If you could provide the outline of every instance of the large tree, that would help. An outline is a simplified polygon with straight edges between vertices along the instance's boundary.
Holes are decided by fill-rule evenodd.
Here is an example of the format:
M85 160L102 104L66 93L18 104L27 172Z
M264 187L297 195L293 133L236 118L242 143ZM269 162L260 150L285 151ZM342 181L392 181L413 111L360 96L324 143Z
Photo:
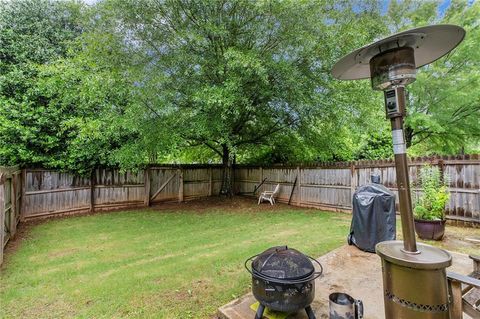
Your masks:
M375 3L360 10L347 2L321 1L202 1L145 1L113 0L103 4L103 18L112 21L110 27L103 24L95 46L104 48L109 45L105 37L123 44L118 54L130 57L125 68L135 81L137 101L141 101L143 112L136 108L136 117L160 127L155 130L157 137L168 137L184 146L201 146L209 149L220 158L225 168L223 192L230 192L229 169L236 155L261 145L273 145L272 141L294 139L301 131L303 136L328 122L335 131L335 115L347 109L352 113L351 103L335 103L330 100L333 95L329 72L334 57L342 52L333 41L345 40L347 45L356 43L346 33L340 34L338 30L361 33L368 39L376 32L373 22L379 16ZM356 19L368 22L360 28L352 26L351 21ZM314 136L328 135L335 136L331 132L320 132ZM337 30L332 20L342 24ZM152 132L143 132L147 137ZM339 116L339 124L344 120Z
M406 122L406 134L410 154L471 152L478 146L479 106L479 54L475 46L480 40L477 20L480 4L453 1L445 12L439 9L439 1L391 1L386 12L374 1L355 2L326 0L308 1L233 1L143 0L106 0L89 7L78 2L46 0L0 1L0 165L35 164L84 172L97 165L121 164L123 168L131 168L147 162L222 162L226 166L224 192L229 192L230 167L234 161L264 163L378 158L391 155L388 121L384 121L382 95L371 90L368 81L336 81L330 75L331 67L341 56L380 37L417 26L440 22L460 24L467 29L467 38L456 50L446 57L419 71L417 81L409 87L409 116Z

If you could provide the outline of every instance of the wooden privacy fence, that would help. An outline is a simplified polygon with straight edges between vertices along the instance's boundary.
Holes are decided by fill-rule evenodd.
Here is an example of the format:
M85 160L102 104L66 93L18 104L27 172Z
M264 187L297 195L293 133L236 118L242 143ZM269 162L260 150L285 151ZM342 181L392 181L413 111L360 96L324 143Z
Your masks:
M325 163L308 166L273 166L269 167L247 166L237 166L235 170L235 184L236 192L240 194L253 195L253 191L261 184L257 193L266 190L273 190L276 184L280 184L280 192L277 200L299 206L316 207L329 210L342 211L352 211L352 196L357 187L369 183L372 173L380 174L382 184L389 188L398 196L394 161L385 160L379 161L364 161ZM450 202L446 205L447 218L464 225L480 224L480 160L477 154L473 156L449 157L434 157L412 158L409 162L409 173L412 186L412 193L413 201L421 193L417 183L421 167L426 164L439 166L440 169L449 180Z
M24 169L24 197L22 209L22 218L25 219L76 212L88 212L113 209L146 206L152 204L169 201L181 201L218 194L221 186L222 168L217 165L206 166L192 165L175 166L152 167L134 172L123 172L117 169L97 168L90 177L79 177L74 175L53 170L39 169Z
M222 167L218 165L161 165L134 172L122 172L117 169L100 168L95 170L91 177L81 177L53 170L39 169L24 169L20 179L20 171L10 170L5 182L6 187L5 198L8 204L11 200L9 195L17 191L15 210L18 218L19 199L23 195L21 214L23 219L76 212L84 212L141 206L146 206L167 201L181 201L218 194L221 186ZM266 167L237 165L234 170L234 185L236 194L256 195L261 191L274 188L275 184L281 184L278 200L299 206L309 206L332 210L350 211L352 196L357 187L369 183L371 173L380 174L382 183L396 193L396 174L393 160L326 163L300 166L274 166ZM421 193L417 185L420 168L425 164L438 165L445 176L449 176L449 189L452 197L446 208L448 218L467 223L480 223L480 160L478 156L414 158L409 161L413 199ZM6 205L6 213L10 213L10 206Z
M37 169L0 168L0 265L3 257L3 248L10 239L14 237L20 219L26 220L40 217L112 209L138 207L169 201L182 201L219 194L224 170L218 165L161 165L134 172L123 172L117 169L98 168L89 177L81 177L55 170ZM341 211L350 211L352 196L357 187L369 183L371 173L381 174L382 183L396 193L396 175L393 161L364 161L332 163L298 166L274 166L266 167L237 165L234 169L234 187L236 193L254 196L265 190L273 190L276 184L281 184L278 200L298 206L316 207L328 210ZM421 194L417 184L420 168L426 164L437 165L449 179L450 201L447 206L447 218L468 225L480 225L480 160L478 155L472 156L452 157L412 158L409 164L413 198Z

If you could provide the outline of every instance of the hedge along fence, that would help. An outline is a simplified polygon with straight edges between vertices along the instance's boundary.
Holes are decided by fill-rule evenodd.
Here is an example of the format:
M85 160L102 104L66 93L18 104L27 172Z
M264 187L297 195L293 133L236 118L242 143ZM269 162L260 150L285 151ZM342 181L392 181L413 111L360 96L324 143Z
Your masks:
M297 206L314 207L328 210L341 211L352 211L352 196L357 187L370 183L370 176L375 173L380 175L382 184L391 189L397 196L397 206L398 204L398 195L394 160L373 161L336 162L302 166L273 166L268 167L248 166L240 166L235 169L235 185L237 193L248 195L253 195L253 191L261 185L258 191L273 190L276 184L280 184L280 190L277 201L286 202ZM449 190L451 194L450 202L446 206L447 219L454 220L457 224L473 226L480 226L480 161L478 155L452 157L429 157L413 158L409 160L409 174L412 187L412 199L415 200L421 193L418 182L421 167L427 164L438 166L443 174L449 177Z

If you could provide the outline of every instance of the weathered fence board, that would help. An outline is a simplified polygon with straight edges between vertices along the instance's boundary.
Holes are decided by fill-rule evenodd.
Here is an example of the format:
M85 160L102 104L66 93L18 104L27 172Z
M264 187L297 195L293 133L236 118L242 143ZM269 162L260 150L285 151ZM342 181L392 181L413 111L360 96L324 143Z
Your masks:
M43 169L26 169L24 173L26 184L24 188L24 200L22 214L24 219L61 214L143 206L169 201L180 201L219 194L221 185L222 169L217 165L196 167L188 166L184 168L179 166L155 167L148 167L148 175L144 169L132 172L124 172L117 169L108 169L104 168L96 169L90 177L81 177L59 171ZM148 176L148 182L144 177Z
M212 168L212 195L216 195L220 194L222 183L223 173L223 169L218 167L219 166L216 166Z
M37 169L0 168L1 179L0 184L0 263L1 265L3 247L15 234L17 225L21 218L25 219L62 214L143 206L170 201L190 200L195 198L218 195L221 189L223 173L222 167L218 165L162 165L131 172L102 168L95 170L91 176L83 177L53 170ZM372 173L381 174L382 183L396 193L396 175L393 161L363 161L336 163L324 163L300 166L278 166L264 167L239 165L235 167L233 176L235 193L254 196L265 190L272 190L280 183L279 201L288 203L291 196L291 205L308 206L331 210L350 211L352 195L356 188L369 182ZM421 167L426 164L436 165L440 168L448 182L451 198L446 207L447 217L462 224L480 225L480 160L478 155L458 157L446 157L414 158L409 160L409 170L412 187L412 195L414 199L421 193L418 187L418 178ZM292 191L296 179L296 186Z
M164 188L161 192L151 199L151 203L157 203L167 201L177 201L179 197L180 179L179 169L161 168L156 168L152 167L150 170L151 174L150 183L150 196L154 195L160 187L174 175L175 175L171 180Z
M357 187L369 183L372 173L380 174L382 183L396 194L398 203L398 196L394 161L383 160L379 161L363 161L336 163L322 163L309 166L290 167L280 166L269 167L237 166L235 170L235 188L239 194L252 195L254 190L264 178L268 178L257 191L256 195L265 190L273 190L276 184L280 183L279 201L288 202L296 176L299 176L292 198L291 203L300 206L308 206L334 210L351 211L353 193ZM409 159L409 173L412 186L412 196L414 200L421 194L418 183L418 179L421 167L427 164L439 166L445 177L449 182L450 200L446 207L447 218L465 223L471 223L480 224L480 162L478 154L472 156L415 158Z
M16 167L0 167L0 266L3 261L3 250L8 241L15 237L17 229L17 225L20 219L21 197L22 199L21 190L21 171Z
M182 166L168 165L148 167L148 175L143 169L136 172L125 172L109 169L97 169L92 177L79 177L64 173L48 170L26 170L22 216L26 218L76 211L100 210L123 207L141 206L169 201L179 201L220 194L222 169L219 165ZM290 198L293 205L318 207L326 209L347 211L351 210L351 201L353 193L357 187L369 183L372 173L381 174L382 183L397 193L394 161L363 161L336 163L324 163L307 166L274 166L268 167L236 166L233 176L235 193L253 195L266 190L273 190L277 183L281 185L277 201L288 202ZM480 223L480 159L476 156L417 158L410 159L409 167L413 200L421 194L417 184L420 169L424 164L438 165L448 180L451 199L446 208L448 218L465 222ZM8 202L10 196L7 190L5 197ZM296 178L298 182L292 192Z
M263 179L262 168L242 168L240 169L235 169L234 174L234 180L236 181L235 185L235 189L236 193L241 194L245 194L253 192L254 189L260 185ZM258 191L263 191L264 189L263 184Z
M24 174L25 178L24 195L24 202L22 212L23 219L57 213L66 213L76 211L90 210L90 179L85 177L81 177L66 173L53 170L47 170L36 169L32 170L26 170Z

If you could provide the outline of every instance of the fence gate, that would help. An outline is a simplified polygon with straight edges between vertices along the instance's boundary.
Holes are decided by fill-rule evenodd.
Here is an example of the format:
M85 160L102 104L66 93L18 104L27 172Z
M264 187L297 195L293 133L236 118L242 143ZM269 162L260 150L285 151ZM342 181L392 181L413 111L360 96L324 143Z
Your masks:
M157 168L153 167L149 169L149 175L150 187L149 191L150 197L149 203L155 203L167 201L174 201L176 200L183 201L183 174L182 170L174 168Z
M18 224L20 220L21 192L21 171L16 167L11 167L7 168L0 168L0 265L3 261L3 250L7 243L15 236Z

